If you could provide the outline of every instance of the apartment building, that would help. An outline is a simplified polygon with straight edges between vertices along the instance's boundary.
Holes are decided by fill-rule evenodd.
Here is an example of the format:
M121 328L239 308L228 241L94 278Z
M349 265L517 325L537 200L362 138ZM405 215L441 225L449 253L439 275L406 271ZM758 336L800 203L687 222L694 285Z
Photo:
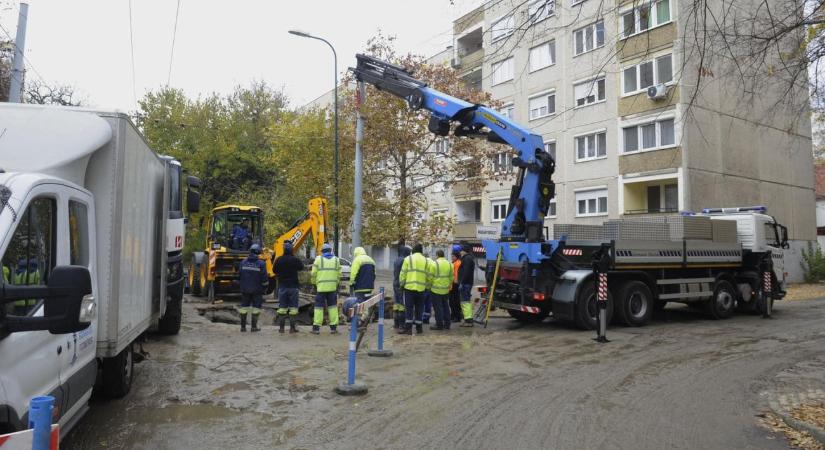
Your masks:
M551 235L553 223L598 223L621 216L672 213L715 206L763 205L789 228L790 237L798 245L816 238L810 120L791 120L773 112L770 101L785 92L760 92L760 101L744 100L736 81L725 76L725 60L705 61L701 67L691 46L696 37L688 36L681 16L691 17L685 0L656 0L649 2L582 0L491 0L456 20L450 62L468 83L487 91L504 105L500 111L543 137L546 149L556 157L557 196L546 219L546 232ZM501 153L492 163L496 170L513 175L502 181L489 182L483 189L471 190L463 182L452 185L448 196L441 192L429 195L429 214L451 214L457 221L453 238L472 240L494 235L505 215L509 190L514 177L510 153ZM788 94L796 96L798 106L807 112L808 93L804 87ZM446 60L444 53L431 61ZM700 85L696 74L706 75Z

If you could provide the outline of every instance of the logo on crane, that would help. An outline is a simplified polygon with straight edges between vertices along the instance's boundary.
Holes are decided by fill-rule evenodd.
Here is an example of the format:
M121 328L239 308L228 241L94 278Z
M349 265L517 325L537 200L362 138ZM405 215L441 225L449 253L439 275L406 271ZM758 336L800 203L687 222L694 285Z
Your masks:
M483 117L492 123L503 129L506 129L507 127L506 125L491 114L487 112L482 112L482 117Z
M439 98L435 98L434 101L435 104L442 107L446 107L448 104L447 102Z
M288 240L293 244L295 244L297 241L303 234L301 230L299 230Z

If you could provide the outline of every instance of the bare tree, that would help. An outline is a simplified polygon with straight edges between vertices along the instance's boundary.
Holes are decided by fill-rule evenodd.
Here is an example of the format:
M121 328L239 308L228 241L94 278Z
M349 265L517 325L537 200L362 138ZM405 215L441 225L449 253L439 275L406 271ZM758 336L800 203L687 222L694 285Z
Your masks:
M85 103L84 99L78 97L74 87L69 85L48 85L38 80L33 80L28 82L25 88L25 102L35 104L48 104L66 106L80 106Z

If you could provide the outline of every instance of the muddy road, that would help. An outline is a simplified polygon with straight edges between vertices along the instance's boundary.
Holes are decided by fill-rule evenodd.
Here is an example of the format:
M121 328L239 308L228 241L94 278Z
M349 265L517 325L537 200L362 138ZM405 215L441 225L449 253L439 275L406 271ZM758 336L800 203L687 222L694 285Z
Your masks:
M455 328L449 332L427 332L422 336L389 336L386 346L396 352L392 359L370 358L359 352L358 379L370 388L366 397L339 397L332 389L346 377L346 334L312 336L306 326L296 335L281 335L268 323L260 334L239 333L236 325L209 322L195 312L194 303L185 304L184 328L178 337L150 337L142 348L149 354L137 367L132 393L120 401L93 400L92 409L61 445L65 449L109 448L170 449L195 448L464 448L677 449L788 448L783 438L759 427L756 416L782 395L800 363L825 368L825 300L777 303L774 321L744 315L717 322L681 306L669 306L650 327L609 329L610 344L595 344L593 333L574 330L548 320L540 324L524 326L504 316L492 317L489 328ZM820 376L803 379L809 392L822 392L825 382ZM364 344L375 346L375 329L371 327Z

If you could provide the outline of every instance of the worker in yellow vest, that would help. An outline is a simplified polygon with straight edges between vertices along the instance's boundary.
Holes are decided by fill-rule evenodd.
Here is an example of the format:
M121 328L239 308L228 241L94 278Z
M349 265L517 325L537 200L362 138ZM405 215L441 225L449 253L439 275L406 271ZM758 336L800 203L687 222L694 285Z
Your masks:
M412 335L412 325L415 324L417 334L423 334L423 317L424 297L432 281L428 268L428 259L422 254L423 248L421 244L416 244L412 250L412 254L404 259L399 276L399 283L404 291L406 316L404 329L399 332L400 334Z
M324 317L324 308L327 307L331 334L337 334L337 326L339 321L339 317L337 303L337 291L342 272L342 268L339 258L333 254L332 246L326 243L322 247L322 255L317 256L314 261L311 272L311 279L312 283L316 288L316 293L312 334L320 334L320 328L323 323Z
M436 260L430 266L430 276L432 280L430 291L430 295L434 312L436 324L430 327L431 330L450 330L451 319L448 299L453 277L453 265L446 258L443 250L437 250L436 255Z
M41 278L38 263L34 257L29 259L21 259L18 263L18 267L12 280L12 284L20 286L25 285L39 285ZM29 310L37 304L37 299L24 299L13 302L13 307L15 315L25 315L29 313Z

